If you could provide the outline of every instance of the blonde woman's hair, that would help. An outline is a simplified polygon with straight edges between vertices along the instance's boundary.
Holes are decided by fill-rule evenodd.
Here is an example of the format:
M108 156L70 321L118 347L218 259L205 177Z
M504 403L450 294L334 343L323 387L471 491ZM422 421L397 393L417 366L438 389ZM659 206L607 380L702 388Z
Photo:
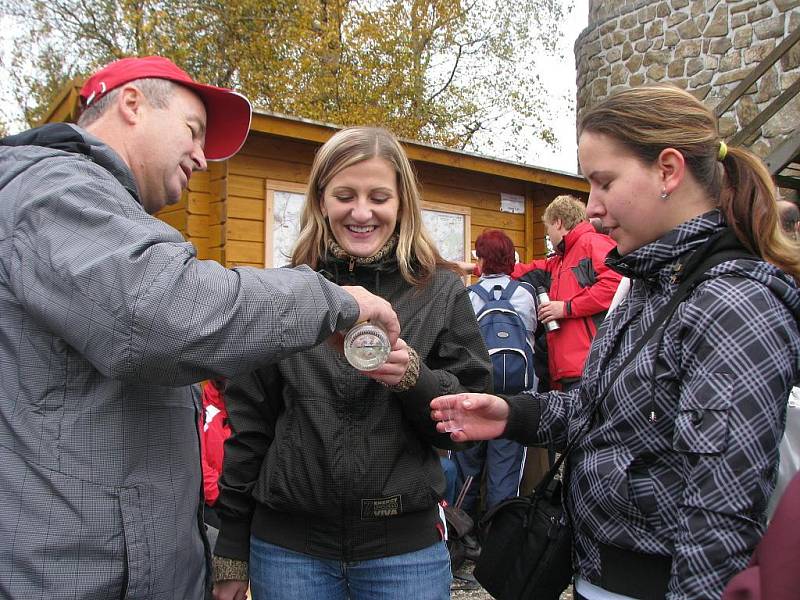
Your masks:
M627 89L612 95L584 113L580 119L578 133L590 132L609 136L626 148L645 165L653 164L664 149L671 148L681 152L689 170L711 199L715 199L728 224L745 247L789 274L800 283L800 247L789 239L781 229L776 200L776 190L768 170L759 158L744 148L722 146L715 115L690 93L671 85L657 85Z
M442 258L423 223L421 208L422 202L417 178L404 150L394 135L385 129L373 127L353 127L336 132L318 151L313 163L300 224L300 233L291 258L292 266L306 264L316 269L320 260L325 257L332 234L321 209L324 190L333 177L345 169L356 164L376 157L386 160L396 172L399 203L397 232L399 236L396 252L399 269L404 280L413 285L423 285L440 265L458 272L458 267Z
M586 210L586 205L577 198L571 195L559 195L547 206L543 214L543 219L548 223L552 225L556 220L560 220L563 228L569 231L582 222L587 221Z

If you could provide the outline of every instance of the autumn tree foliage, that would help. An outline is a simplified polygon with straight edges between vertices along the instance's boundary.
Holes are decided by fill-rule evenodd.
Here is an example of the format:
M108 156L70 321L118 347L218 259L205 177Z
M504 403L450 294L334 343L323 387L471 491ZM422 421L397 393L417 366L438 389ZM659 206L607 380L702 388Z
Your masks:
M388 127L402 137L463 149L474 149L480 139L480 151L524 156L525 145L518 135L523 129L550 142L548 95L537 76L536 57L554 50L559 40L559 24L565 12L563 0L195 0L0 0L0 9L19 25L10 68L13 90L29 124L35 124L47 110L55 95L66 83L111 60L132 55L159 54L171 58L196 78L243 91L257 108L341 125L376 124Z

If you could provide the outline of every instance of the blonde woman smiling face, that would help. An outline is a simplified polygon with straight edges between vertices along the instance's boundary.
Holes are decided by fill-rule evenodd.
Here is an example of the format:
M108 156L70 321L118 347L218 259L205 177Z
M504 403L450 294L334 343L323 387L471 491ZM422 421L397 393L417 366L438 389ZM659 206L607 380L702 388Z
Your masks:
M323 190L321 201L321 209L323 216L327 218L331 232L337 242L345 252L355 257L368 257L377 253L394 233L397 223L400 203L397 188L397 176L394 168L386 159L374 157L345 168L332 177Z

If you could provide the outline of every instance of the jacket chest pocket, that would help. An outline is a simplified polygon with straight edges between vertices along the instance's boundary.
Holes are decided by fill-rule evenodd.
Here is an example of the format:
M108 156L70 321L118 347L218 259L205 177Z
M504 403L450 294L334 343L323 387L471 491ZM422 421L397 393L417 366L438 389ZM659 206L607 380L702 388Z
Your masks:
M715 454L724 452L727 448L729 436L729 420L732 401L734 376L729 374L712 374L704 374L703 377L694 377L684 384L680 396L673 437L673 449L679 452L695 454Z

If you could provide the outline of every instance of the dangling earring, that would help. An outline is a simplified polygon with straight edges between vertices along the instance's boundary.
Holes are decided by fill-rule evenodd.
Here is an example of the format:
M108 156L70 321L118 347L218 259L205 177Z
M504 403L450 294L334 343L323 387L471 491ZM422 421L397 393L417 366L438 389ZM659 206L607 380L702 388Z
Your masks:
M665 187L663 187L660 196L660 198L663 200L667 199L669 196L668 192L666 191Z

